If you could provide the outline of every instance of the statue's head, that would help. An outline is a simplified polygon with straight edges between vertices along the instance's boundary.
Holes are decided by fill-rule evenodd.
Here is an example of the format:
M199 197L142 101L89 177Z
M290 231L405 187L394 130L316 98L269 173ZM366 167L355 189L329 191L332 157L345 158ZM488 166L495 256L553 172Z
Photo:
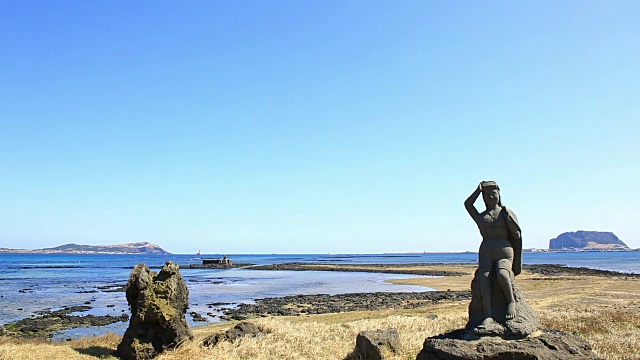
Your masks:
M496 204L502 206L500 195L500 189L498 185L495 181L485 181L482 185L482 189L483 199L485 204L487 208L493 208Z

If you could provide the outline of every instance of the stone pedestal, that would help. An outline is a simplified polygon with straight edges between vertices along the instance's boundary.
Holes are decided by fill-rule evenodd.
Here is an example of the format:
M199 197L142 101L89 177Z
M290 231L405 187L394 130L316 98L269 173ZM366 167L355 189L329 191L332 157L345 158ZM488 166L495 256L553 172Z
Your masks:
M457 330L452 332L426 339L422 350L417 356L416 360L480 360L484 359L501 360L601 360L593 353L590 345L582 338L558 331L551 330L537 331L522 339L516 340L506 340L499 337L479 336L468 330Z
M480 287L479 270L477 270L471 285L472 298L469 308L469 320L466 327L467 331L475 329L477 335L490 335L499 336L505 338L523 338L541 328L541 322L539 317L530 305L526 303L522 293L517 286L515 282L515 277L511 273L511 282L516 304L516 315L514 319L506 320L505 315L507 306L507 302L501 290L494 271L491 275L492 296L491 300L492 308L492 315L495 323L484 329L476 329L484 319Z

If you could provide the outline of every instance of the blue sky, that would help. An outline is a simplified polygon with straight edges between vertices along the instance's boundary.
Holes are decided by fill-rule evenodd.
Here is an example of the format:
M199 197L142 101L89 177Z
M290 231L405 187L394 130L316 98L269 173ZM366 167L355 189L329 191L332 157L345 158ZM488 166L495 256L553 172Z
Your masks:
M640 3L632 1L493 2L369 1L254 1L126 2L122 1L60 2L13 1L0 3L0 247L39 248L71 242L93 244L151 241L174 253L356 253L477 250L481 237L462 204L481 180L497 180L502 189L503 202L519 216L526 247L547 248L548 240L565 231L586 230L613 231L631 247L640 247L637 208L640 185L640 45Z

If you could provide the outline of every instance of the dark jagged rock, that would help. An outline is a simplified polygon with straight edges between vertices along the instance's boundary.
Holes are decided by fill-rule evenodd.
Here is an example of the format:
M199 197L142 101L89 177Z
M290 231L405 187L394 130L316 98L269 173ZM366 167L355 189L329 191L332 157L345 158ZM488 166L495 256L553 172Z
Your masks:
M160 273L153 272L144 264L137 265L131 273L126 289L126 295L132 314L130 323L116 352L121 359L134 360L151 359L165 350L173 348L187 340L192 339L193 335L186 321L185 316L188 306L188 290L176 264L169 261L162 267Z
M483 359L502 360L600 360L592 351L591 346L582 338L559 331L549 330L541 331L526 338L518 340L506 340L499 337L477 337L471 331L457 330L452 332L426 339L421 352L417 355L416 360L479 360Z
M211 335L206 337L202 340L201 346L206 347L212 347L216 346L219 342L224 341L228 341L232 342L240 338L245 337L255 337L261 334L263 332L253 324L248 322L243 322L238 324L233 328L223 333Z
M196 312L190 312L190 314L194 322L207 322L208 320L200 314Z
M381 360L385 359L384 352L386 351L382 348L385 348L394 353L399 349L399 337L398 330L394 328L388 329L363 331L359 333L356 339L356 345L354 353L361 358L371 360Z
M124 285L111 285L97 286L95 287L103 292L111 293L112 292L125 292L126 290L126 284L122 284Z
M554 238L549 241L549 249L555 250L564 249L575 249L598 250L629 250L628 246L615 235L611 232L587 231L578 231L574 232L565 232Z
M8 335L20 337L50 337L57 332L72 328L91 326L103 326L118 322L128 321L129 317L126 313L120 316L105 315L101 316L90 315L72 315L73 313L84 312L90 310L91 306L70 306L62 309L53 311L49 310L36 311L36 317L27 318L8 324L4 326Z

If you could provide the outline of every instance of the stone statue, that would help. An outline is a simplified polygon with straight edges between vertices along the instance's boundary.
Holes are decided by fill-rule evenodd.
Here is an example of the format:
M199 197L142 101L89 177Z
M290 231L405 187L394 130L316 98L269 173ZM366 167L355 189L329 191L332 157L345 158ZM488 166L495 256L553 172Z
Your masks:
M460 329L427 338L415 360L464 360L491 359L586 359L595 360L599 359L592 351L588 342L576 336L559 331L543 329L540 319L535 311L525 300L522 293L516 285L514 277L522 271L522 246L521 229L514 213L502 204L499 187L495 181L483 181L465 202L465 207L479 228L482 240L479 252L479 264L471 284L471 300L469 304L469 320L464 329ZM473 204L482 193L486 209L482 212L477 211Z
M512 280L513 276L520 274L522 267L522 245L521 230L515 213L501 204L500 189L495 181L483 181L465 202L465 207L477 225L483 238L479 251L479 264L478 269L483 321L478 325L479 329L486 328L494 323L494 318L492 298L496 292L501 292L506 303L504 314L505 320L515 319L517 312L516 302ZM478 212L474 206L476 199L482 193L486 209L482 212ZM497 279L497 289L492 284L492 275Z

